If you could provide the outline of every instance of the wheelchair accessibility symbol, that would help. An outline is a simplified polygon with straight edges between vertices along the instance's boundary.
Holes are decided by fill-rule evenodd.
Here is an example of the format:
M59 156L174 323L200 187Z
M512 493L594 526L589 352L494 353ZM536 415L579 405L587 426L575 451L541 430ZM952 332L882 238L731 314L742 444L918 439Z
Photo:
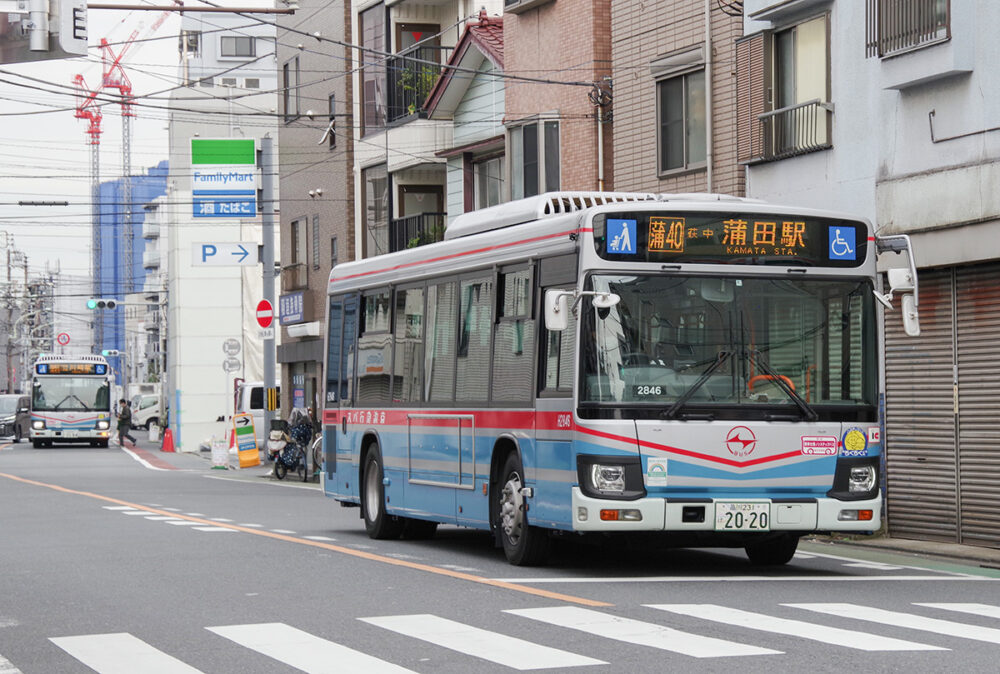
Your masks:
M854 228L848 227L831 227L829 229L829 257L833 260L856 260L856 232Z

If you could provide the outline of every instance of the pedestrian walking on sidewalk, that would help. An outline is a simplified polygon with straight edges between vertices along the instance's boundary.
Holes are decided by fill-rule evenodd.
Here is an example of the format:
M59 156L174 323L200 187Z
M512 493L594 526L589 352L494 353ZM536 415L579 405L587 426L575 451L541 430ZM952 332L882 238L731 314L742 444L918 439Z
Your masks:
M118 421L117 425L118 433L118 442L123 447L125 446L124 439L128 439L135 445L136 439L130 435L132 415L128 401L122 398L119 404Z

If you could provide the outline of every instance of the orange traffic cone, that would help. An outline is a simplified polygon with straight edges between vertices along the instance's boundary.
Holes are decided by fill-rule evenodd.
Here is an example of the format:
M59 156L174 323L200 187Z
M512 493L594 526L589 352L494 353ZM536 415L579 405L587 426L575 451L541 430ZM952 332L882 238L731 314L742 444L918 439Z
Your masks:
M161 447L161 452L175 452L175 450L172 432L171 428L166 428L163 433L163 437Z

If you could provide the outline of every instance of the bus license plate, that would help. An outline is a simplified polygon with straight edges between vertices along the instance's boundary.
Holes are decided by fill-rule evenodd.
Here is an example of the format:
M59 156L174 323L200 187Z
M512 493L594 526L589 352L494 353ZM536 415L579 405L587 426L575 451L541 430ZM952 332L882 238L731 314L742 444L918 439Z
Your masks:
M715 531L769 531L769 503L717 502L715 513Z
M79 431L75 430L68 430L63 432L63 436L65 437L72 438L77 438L79 434Z

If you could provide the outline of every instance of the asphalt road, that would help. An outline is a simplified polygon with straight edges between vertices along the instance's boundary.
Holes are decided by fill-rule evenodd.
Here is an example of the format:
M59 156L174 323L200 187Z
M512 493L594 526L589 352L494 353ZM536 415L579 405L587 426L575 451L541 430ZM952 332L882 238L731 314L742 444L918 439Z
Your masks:
M0 442L0 674L83 672L503 672L529 670L612 672L717 671L996 671L1000 655L1000 571L840 545L806 543L789 566L765 570L750 566L741 550L668 550L657 546L560 542L550 567L510 567L487 534L446 526L430 541L376 541L368 539L357 513L323 497L316 484L268 479L263 468L215 471L205 456L71 447L39 449Z

